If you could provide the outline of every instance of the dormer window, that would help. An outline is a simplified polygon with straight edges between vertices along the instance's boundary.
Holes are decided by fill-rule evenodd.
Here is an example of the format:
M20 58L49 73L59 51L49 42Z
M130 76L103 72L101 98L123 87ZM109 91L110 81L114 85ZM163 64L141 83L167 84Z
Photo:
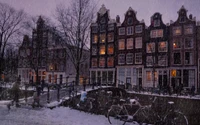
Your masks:
M131 17L129 17L127 21L128 26L129 25L132 25L133 23L133 18Z
M102 18L100 21L101 25L102 24L106 22L105 18Z
M180 24L181 23L184 23L186 20L185 16L181 16L179 19Z
M160 25L160 21L161 20L157 19L155 20L154 21L154 27L159 27Z

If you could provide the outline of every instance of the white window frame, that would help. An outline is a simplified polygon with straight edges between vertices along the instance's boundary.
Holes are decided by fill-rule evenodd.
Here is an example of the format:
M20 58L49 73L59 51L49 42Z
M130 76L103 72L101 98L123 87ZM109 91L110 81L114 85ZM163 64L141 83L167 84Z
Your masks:
M113 31L114 29L114 24L108 24L108 31Z
M180 39L182 38L174 38L173 41L173 50L180 49L181 49L182 43L181 45L181 40ZM179 45L180 43L180 47L176 48L174 47L176 43L175 44L175 40L178 41Z
M153 56L146 56L146 66L148 67L149 66L153 66L154 60L153 61Z
M146 44L146 49L147 53L154 53L155 51L155 42L151 42ZM148 47L150 45L152 45L152 50L149 50Z
M158 65L161 66L166 66L167 64L167 55L161 55L159 56L158 57Z
M127 53L126 56L126 64L133 64L133 53Z
M191 37L186 37L184 40L184 48L188 49L189 48L190 49L194 47L194 39ZM190 43L192 40L192 44L191 45L193 46L189 47L185 46L188 45L186 43L186 39L190 39L191 40Z
M130 26L126 28L127 32L127 35L133 35L134 31L134 27L132 26Z
M188 52L188 51L184 53L184 61L185 65L193 65L194 63L194 53L192 52ZM187 63L186 57L186 53L189 53L190 54L189 61L191 61Z
M173 31L173 36L181 35L182 33L182 27L180 26L176 26L171 29L173 29L172 33ZM176 33L176 30L180 30L180 33Z
M150 33L151 38L154 38L163 37L163 29L157 29L155 30L151 30ZM161 33L160 34L160 32L161 32Z
M142 33L142 25L138 25L136 26L135 27L135 33Z
M125 27L122 27L118 29L118 34L121 35L125 35Z
M128 38L126 44L126 48L129 49L133 49L133 38Z
M142 64L142 53L135 53L135 64Z
M118 50L124 50L125 48L125 39L119 39L118 42ZM120 43L123 43L124 45L124 47L122 48L120 47Z
M143 45L142 41L142 37L136 37L135 40L135 48L137 49L142 48L142 43Z
M168 51L167 47L168 49L168 42L166 41L162 41L158 43L158 52L167 52ZM159 46L163 43L165 43L165 47L161 48L161 46Z
M185 35L189 34L193 34L193 25L184 25L184 34L187 34Z
M173 55L173 64L176 65L181 65L182 63L181 52L174 52ZM179 53L180 55L180 63L179 64L175 64L175 56L174 58L175 53Z
M118 64L125 64L125 54L119 54L118 57Z

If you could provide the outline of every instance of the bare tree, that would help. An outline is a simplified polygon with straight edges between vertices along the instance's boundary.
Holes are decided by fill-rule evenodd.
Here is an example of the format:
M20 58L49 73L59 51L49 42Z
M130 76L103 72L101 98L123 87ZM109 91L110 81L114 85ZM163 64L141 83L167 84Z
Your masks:
M11 42L13 37L19 34L20 34L20 30L22 29L21 25L22 25L26 15L23 10L16 10L8 5L3 3L0 3L0 75L2 74L4 69L3 65L5 60L4 59L4 58L6 47L9 43L10 42Z
M69 56L70 59L73 64L76 71L76 85L78 84L80 72L80 65L82 60L83 62L83 52L86 47L87 49L86 45L89 40L89 30L91 23L94 18L95 8L95 4L90 0L72 0L72 1L71 5L67 8L61 5L58 5L56 9L56 17L59 23L61 30L64 34L66 38L66 44L65 44L67 48Z
M4 72L6 76L5 81L7 81L14 80L16 77L17 72L18 64L17 66L18 62L18 52L16 51L18 51L14 46L10 46L6 48L5 56L4 60L5 58L4 68Z

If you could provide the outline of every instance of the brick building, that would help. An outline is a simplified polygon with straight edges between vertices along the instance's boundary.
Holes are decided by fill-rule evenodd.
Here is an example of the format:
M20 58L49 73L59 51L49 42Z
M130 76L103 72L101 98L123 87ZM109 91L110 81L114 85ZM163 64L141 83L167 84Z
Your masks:
M90 63L91 61L90 70L90 74L91 82L99 82L104 83L105 77L116 84L116 85L129 83L133 86L152 87L157 87L161 89L165 88L169 85L175 88L179 86L190 88L194 86L199 89L200 73L200 46L200 27L197 23L195 18L191 15L187 16L187 10L182 6L178 12L178 19L174 22L172 21L165 25L162 20L162 15L158 12L154 13L150 20L151 22L150 26L146 27L144 21L139 21L136 17L136 12L130 7L125 14L124 22L120 23L120 17L117 15L116 21L110 19L109 10L102 6L97 14L97 19L95 23L91 24L91 38ZM113 58L112 68L108 63L109 58ZM114 46L111 55L110 50L111 46ZM111 41L109 36L113 36Z
M22 84L23 83L36 82L37 73L35 72L38 72L38 81L45 80L46 83L62 83L71 82L75 80L76 71L72 62L69 57L70 56L68 48L65 40L61 32L60 32L53 27L46 25L44 20L40 17L38 18L36 29L33 29L32 36L32 38L29 38L26 34L24 37L22 44L19 49L19 54L18 75L21 79ZM88 76L89 74L89 58L85 58L89 56L89 52L86 48L83 51L83 60L81 64L79 65L82 67L80 71L80 78L84 75ZM73 46L71 46L72 49L77 49Z

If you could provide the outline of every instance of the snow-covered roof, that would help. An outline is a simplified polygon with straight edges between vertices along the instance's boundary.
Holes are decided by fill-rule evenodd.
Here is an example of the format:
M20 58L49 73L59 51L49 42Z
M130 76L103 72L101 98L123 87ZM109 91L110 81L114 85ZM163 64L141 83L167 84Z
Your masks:
M110 19L108 23L111 24L111 23L115 23L116 22L115 19Z
M110 10L106 8L104 4L103 4L98 12L100 15L103 15L108 11Z
M126 11L125 16L129 11L133 11L136 15L137 13L137 11L133 10L130 6L129 9Z

